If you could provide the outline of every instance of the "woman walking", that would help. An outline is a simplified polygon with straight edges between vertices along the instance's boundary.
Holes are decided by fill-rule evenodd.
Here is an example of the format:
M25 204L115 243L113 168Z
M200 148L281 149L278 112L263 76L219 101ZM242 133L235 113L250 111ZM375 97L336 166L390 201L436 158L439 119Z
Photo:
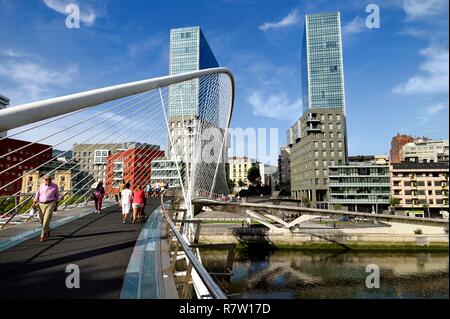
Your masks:
M119 188L118 193L116 198L117 202L121 203L121 193L125 188L126 183L124 179L122 179L119 184Z
M94 213L100 214L101 212L101 210L103 198L105 195L105 190L103 186L103 182L101 181L99 181L93 194L94 204L95 202L95 208L96 212Z
M135 224L136 220L140 220L141 218L141 213L144 206L145 200L145 192L142 187L143 186L139 185L133 194L133 205L132 203L133 211L133 219L132 223Z
M128 216L129 212L130 214L131 205L133 198L133 193L130 189L130 183L126 183L124 189L120 192L122 210L123 218L123 224L126 224Z

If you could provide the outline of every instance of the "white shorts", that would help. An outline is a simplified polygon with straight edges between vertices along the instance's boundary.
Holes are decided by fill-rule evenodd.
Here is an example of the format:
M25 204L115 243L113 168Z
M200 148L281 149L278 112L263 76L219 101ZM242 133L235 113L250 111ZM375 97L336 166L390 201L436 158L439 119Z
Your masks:
M122 214L124 215L129 214L131 207L131 205L129 204L122 204Z
M143 204L135 203L133 203L132 206L134 208L142 208L143 206Z

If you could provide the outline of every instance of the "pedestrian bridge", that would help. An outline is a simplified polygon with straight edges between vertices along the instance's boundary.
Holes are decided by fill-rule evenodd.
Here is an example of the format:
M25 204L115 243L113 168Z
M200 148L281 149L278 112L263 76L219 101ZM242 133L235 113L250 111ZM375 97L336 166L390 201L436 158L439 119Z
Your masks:
M8 136L0 139L0 295L5 298L29 297L46 298L227 298L225 294L202 265L198 241L199 225L192 221L193 211L192 199L199 194L208 199L228 191L225 169L227 139L234 103L234 81L232 73L227 68L215 68L117 85L11 107L0 111L0 132L8 131ZM132 189L156 182L161 183L170 189L164 196L147 198L145 224L121 224L121 209L116 201L121 180L129 181ZM58 210L54 213L51 234L47 242L38 242L40 228L37 216L29 214L37 187L43 183L43 174L52 174L61 194ZM103 214L93 214L92 195L99 180L103 181L105 186ZM79 269L80 288L67 288L75 285Z

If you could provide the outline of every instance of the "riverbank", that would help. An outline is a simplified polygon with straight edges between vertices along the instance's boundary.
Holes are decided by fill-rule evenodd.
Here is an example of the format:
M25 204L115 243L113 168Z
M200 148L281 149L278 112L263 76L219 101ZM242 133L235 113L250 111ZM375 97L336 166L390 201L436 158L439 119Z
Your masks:
M332 230L328 229L324 230L307 231L310 233L280 233L270 234L265 237L260 238L261 243L267 243L272 245L279 249L312 250L346 250L375 251L379 250L416 251L449 251L449 240L448 235L438 235L436 234L430 235L368 233L347 233L341 229ZM200 237L200 243L205 244L232 243L242 245L238 239L232 234L233 228L228 226L217 227L212 225L208 227L203 227Z

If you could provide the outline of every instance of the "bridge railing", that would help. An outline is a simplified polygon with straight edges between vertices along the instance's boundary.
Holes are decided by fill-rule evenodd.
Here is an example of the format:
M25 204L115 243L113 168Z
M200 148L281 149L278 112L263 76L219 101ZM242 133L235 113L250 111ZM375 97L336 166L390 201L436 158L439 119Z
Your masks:
M164 193L161 197L161 209L163 213L165 221L166 221L177 243L183 252L188 266L186 274L188 283L190 276L192 278L195 289L198 293L198 298L209 299L227 299L227 297L203 266L199 258L198 248L192 248L188 238L183 232L183 229L179 230L170 216L165 204L164 197ZM177 258L178 249L174 253ZM206 288L209 294L204 294Z
M53 175L53 180L61 189L66 203L84 204L92 200L91 195L100 180L104 185L106 196L113 197L118 194L120 181L129 182L132 189L152 183L152 165L161 159L174 164L166 179L157 177L166 188L173 182L173 176L177 177L176 185L181 185L186 206L192 216L190 204L193 192L197 189L205 189L209 194L222 192L227 186L224 163L227 131L230 122L234 100L234 83L232 73L226 68L216 68L118 85L22 105L0 110L0 133L9 130L8 137L0 137L0 197L0 217L9 218L28 213L33 195L20 196L23 194L34 194L41 183L45 174ZM213 156L204 162L205 149L211 148L206 139L215 134L220 136L212 142ZM69 204L61 206L61 210L72 208Z

